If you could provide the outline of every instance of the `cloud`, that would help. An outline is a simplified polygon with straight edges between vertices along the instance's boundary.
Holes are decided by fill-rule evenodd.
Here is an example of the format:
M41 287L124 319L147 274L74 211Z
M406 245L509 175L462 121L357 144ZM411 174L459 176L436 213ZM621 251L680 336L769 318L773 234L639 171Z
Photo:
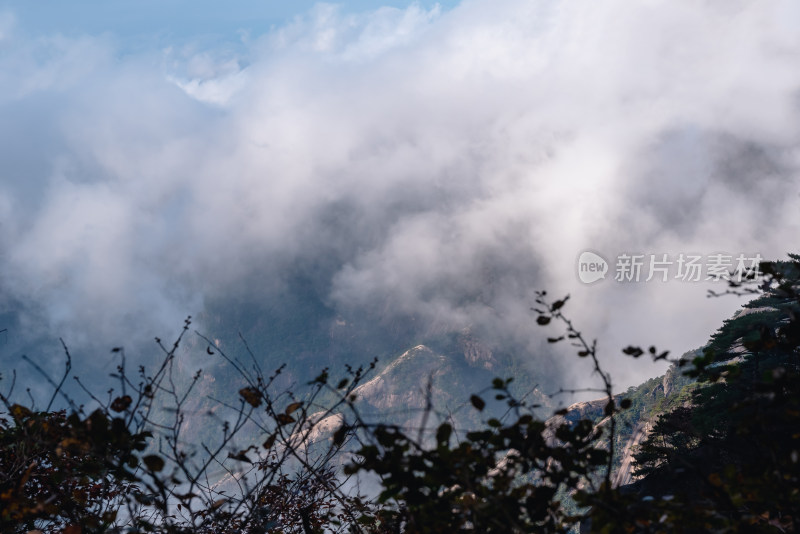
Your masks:
M46 328L114 338L135 324L150 330L176 324L210 298L257 288L255 280L280 282L301 266L314 266L321 296L335 309L373 309L380 315L415 315L431 328L481 327L532 351L542 350L528 311L537 288L573 294L573 314L611 353L628 342L656 343L678 351L696 347L739 303L705 300L702 285L682 282L580 285L575 271L578 254L589 248L609 257L618 253L759 253L766 257L783 256L800 229L798 190L799 16L794 2L609 2L499 1L473 0L448 11L384 8L355 15L325 4L266 34L204 49L186 42L164 49L122 53L112 36L30 36L14 29L0 46L0 104L9 120L0 126L2 160L11 162L0 180L0 290L8 303L19 303ZM622 384L652 373L651 367L619 365ZM562 372L572 372L573 358L549 362Z

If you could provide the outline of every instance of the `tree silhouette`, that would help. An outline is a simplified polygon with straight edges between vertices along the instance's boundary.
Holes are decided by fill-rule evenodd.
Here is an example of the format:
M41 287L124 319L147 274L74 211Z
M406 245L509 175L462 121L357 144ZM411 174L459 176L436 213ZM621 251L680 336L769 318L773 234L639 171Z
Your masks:
M6 410L0 418L0 531L5 532L154 532L177 533L244 532L248 533L387 532L565 532L576 529L601 532L796 532L800 526L800 369L798 364L800 335L800 257L792 254L789 261L761 264L764 280L733 284L726 293L758 296L749 306L766 312L746 314L725 323L701 356L673 361L678 369L697 381L687 402L662 413L636 456L638 480L628 486L614 488L612 474L621 453L616 445L618 429L633 401L614 393L610 375L601 366L596 343L585 338L565 314L568 298L551 300L541 291L533 309L538 326L559 329L548 342L572 344L577 357L590 359L603 384L599 417L577 417L563 409L545 420L536 415L536 406L511 394L508 379L496 378L491 386L468 397L471 408L485 419L477 428L458 428L434 409L429 392L425 410L413 428L366 420L357 407L357 387L376 365L351 369L334 381L326 370L302 389L278 390L276 380L283 368L265 376L252 352L248 363L229 356L204 337L209 354L218 354L237 375L239 384L209 405L196 394L200 371L187 381L176 370L176 352L191 324L189 319L171 348L156 340L164 358L151 372L142 367L134 377L126 370L124 350L113 349L121 361L114 376L119 385L104 401L81 383L96 408L88 414L62 390L70 370L70 354L63 379L52 382L54 391L45 411L12 402L13 384L0 398ZM669 358L655 348L627 347L622 351L632 357ZM504 403L502 415L489 414L487 398ZM199 425L209 430L199 442L191 429ZM51 409L60 395L69 409ZM364 483L379 488L368 492Z

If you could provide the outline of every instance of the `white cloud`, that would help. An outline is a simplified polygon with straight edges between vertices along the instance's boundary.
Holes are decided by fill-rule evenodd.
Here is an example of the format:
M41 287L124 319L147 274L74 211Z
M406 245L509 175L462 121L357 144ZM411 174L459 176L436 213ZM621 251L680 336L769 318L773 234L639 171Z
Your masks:
M108 37L18 36L0 51L1 92L2 105L43 106L53 112L30 126L43 141L26 147L14 174L0 178L3 293L46 309L55 329L100 324L110 333L131 320L155 323L180 319L209 294L221 294L258 271L276 272L324 254L330 303L342 307L390 303L384 309L413 312L439 326L483 322L504 335L535 338L528 311L535 288L573 294L574 314L612 350L628 342L654 341L680 351L700 342L736 304L704 300L702 289L686 283L580 286L574 271L577 255L587 247L602 252L758 252L767 257L784 254L800 229L798 197L798 106L800 42L794 2L581 2L473 0L447 12L412 7L352 15L326 5L232 51L180 49L120 55ZM621 381L652 370L623 366Z

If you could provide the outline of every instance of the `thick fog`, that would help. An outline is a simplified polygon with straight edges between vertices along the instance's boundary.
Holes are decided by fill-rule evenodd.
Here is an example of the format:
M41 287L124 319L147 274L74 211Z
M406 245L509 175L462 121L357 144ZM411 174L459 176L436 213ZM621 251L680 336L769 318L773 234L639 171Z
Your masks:
M649 363L630 364L615 355L627 343L655 344L678 353L698 346L744 301L705 298L709 284L679 280L620 283L613 279L617 254L758 254L769 260L797 250L800 219L800 5L796 1L619 1L474 0L449 8L385 8L353 13L343 6L321 5L265 32L130 41L112 32L40 32L11 7L0 15L0 300L11 337L58 335L78 345L94 340L107 347L177 331L186 315L199 313L210 300L257 294L267 303L298 268L313 273L315 289L332 309L367 311L385 319L413 315L427 329L481 328L537 351L544 336L555 333L532 325L534 290L572 296L567 311L599 345L623 386L656 373ZM585 250L595 251L611 263L607 279L587 285L578 280L577 258ZM583 373L565 353L562 371Z

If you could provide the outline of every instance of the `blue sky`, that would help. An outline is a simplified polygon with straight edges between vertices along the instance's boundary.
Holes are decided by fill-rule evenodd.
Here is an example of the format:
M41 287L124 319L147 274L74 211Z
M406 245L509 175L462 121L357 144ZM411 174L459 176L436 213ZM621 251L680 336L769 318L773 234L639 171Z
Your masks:
M317 2L309 0L295 0L288 2L273 0L233 0L224 2L213 0L78 0L65 2L61 0L39 0L35 1L0 1L0 8L10 9L17 15L20 26L33 33L45 34L59 32L67 34L85 33L94 34L109 32L124 40L155 36L162 39L170 38L179 39L194 38L199 35L235 36L237 31L244 30L259 34L286 23L294 17L311 9ZM356 13L386 6L407 8L412 2L400 0L373 1L358 0L338 3L344 11ZM457 4L455 0L443 0L439 2L424 0L415 3L427 9L439 3L446 10Z

